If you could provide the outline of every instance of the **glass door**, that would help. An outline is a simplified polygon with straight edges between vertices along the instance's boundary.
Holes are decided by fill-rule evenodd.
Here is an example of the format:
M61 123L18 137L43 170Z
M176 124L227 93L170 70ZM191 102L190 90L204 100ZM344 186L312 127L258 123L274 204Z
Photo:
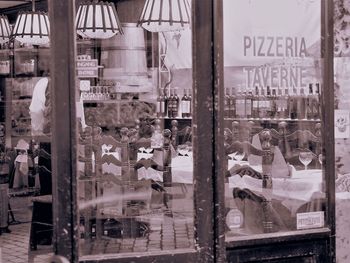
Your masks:
M203 130L196 129L197 103L196 97L205 92L211 93L211 78L202 79L204 90L198 90L193 82L193 74L201 75L192 66L193 59L192 50L194 32L199 36L198 24L192 20L192 14L210 7L210 1L197 5L186 0L176 1L149 0L145 1L130 0L105 2L99 1L68 3L50 2L50 13L53 18L53 31L52 48L54 55L53 63L57 73L53 79L55 94L55 111L54 126L56 133L53 150L60 156L54 164L56 174L66 174L65 178L57 177L54 199L54 216L60 217L55 227L57 253L68 257L71 261L100 262L115 260L122 262L170 261L199 262L212 258L214 245L212 187L208 183L211 179L211 132L198 137ZM210 19L201 24L201 29L211 30ZM205 48L210 49L211 37L209 33L205 38ZM212 119L212 113L205 107L205 112L200 114L202 119L206 114ZM67 22L60 19L60 14L68 14L70 18ZM71 37L61 35L63 25ZM69 107L62 109L57 106L63 103ZM205 151L197 150L205 145ZM66 213L68 218L62 217Z
M321 15L325 11L324 1L267 0L261 1L223 0L224 82L224 138L221 144L225 150L225 239L227 248L250 244L251 240L277 239L282 236L305 235L329 231L330 223L329 195L327 186L334 173L326 167L334 165L325 157L333 154L332 147L328 148L324 140L327 127L332 127L324 102L332 90L324 73L329 61L325 61L325 25ZM261 261L265 257L262 252Z

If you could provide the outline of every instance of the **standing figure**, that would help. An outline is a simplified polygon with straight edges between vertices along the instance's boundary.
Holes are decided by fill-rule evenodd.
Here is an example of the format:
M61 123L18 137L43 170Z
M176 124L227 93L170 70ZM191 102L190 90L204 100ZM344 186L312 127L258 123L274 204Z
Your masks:
M45 119L44 113L46 105L45 106L46 100L46 88L47 90L49 80L46 77L41 79L35 85L32 97L32 101L29 108L31 119L31 130L32 136L38 136L43 134Z
M28 153L29 145L25 140L21 139L20 139L17 144L18 145L14 148L17 150L18 154L14 162L15 168L13 183L13 188L27 188L28 186L28 177L29 169L32 165L31 160L32 159L28 157Z

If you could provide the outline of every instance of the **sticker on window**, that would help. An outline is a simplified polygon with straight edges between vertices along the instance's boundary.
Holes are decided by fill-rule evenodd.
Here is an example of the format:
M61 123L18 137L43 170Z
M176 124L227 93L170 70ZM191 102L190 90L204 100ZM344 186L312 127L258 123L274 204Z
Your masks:
M297 215L297 229L299 230L303 229L307 229L323 227L324 225L324 211L317 211L319 212L315 212L299 213Z

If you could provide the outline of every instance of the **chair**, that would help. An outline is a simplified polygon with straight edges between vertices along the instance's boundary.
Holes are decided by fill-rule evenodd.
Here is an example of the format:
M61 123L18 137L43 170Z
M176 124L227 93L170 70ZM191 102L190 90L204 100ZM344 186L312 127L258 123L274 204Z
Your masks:
M38 154L38 169L40 184L40 195L51 195L52 193L52 183L51 162L51 145L52 144L48 143L40 142L40 147L37 154Z
M130 137L129 149L130 169L131 177L138 180L139 184L141 183L145 184L148 180L151 184L152 192L152 200L155 201L161 199L164 206L168 209L169 207L169 201L172 197L170 194L172 185L171 164L172 152L171 137L172 133L167 129L161 132L160 127L160 121L155 119L154 134L151 138ZM141 167L153 170L156 177L150 179L146 178L140 180L138 173ZM142 158L138 161L137 155L145 148L150 148L153 147L153 154L152 158L146 159ZM155 136L160 136L159 138L155 138ZM157 176L163 177L158 179Z
M140 214L143 209L149 209L151 194L151 180L146 180L140 181L135 175L132 156L131 146L134 139L132 136L136 136L136 131L123 128L120 131L120 139L116 139L110 135L104 135L99 127L88 127L82 134L81 143L85 146L84 155L78 158L85 163L85 174L80 176L80 180L84 185L84 202L80 207L86 233L85 238L90 239L94 234L99 240L103 236L109 235L113 232L112 236L119 237L137 237L143 234L143 223L136 220L136 216ZM117 224L111 223L112 218ZM115 230L117 226L119 230Z
M246 231L252 234L256 234L267 233L291 230L295 229L295 224L292 216L290 211L278 200L273 199L269 200L262 194L258 194L248 189L234 188L232 193L238 208L245 216L244 222L244 226Z
M289 133L287 131L287 125L284 123L282 123L280 131L283 141L284 147L281 147L282 153L284 154L286 161L291 164L296 165L300 164L299 155L300 151L307 150L311 151L315 157L322 153L322 142L321 123L316 123L314 133L309 130L298 129L293 132ZM314 167L321 167L318 163L317 158L313 158L313 162L310 164Z
M292 147L309 147L319 153L321 148L320 139L320 125L316 125L316 136L307 130L297 130L288 134L286 128L287 124L284 122L278 123L278 131L273 129L264 129L257 134L261 141L261 149L258 149L248 142L243 142L235 141L226 144L226 155L238 150L243 150L248 153L262 157L262 168L263 170L261 174L255 171L250 167L236 167L232 172L241 176L247 175L261 181L261 192L256 192L251 189L235 187L232 193L238 208L243 214L247 214L246 220L253 233L266 233L287 230L292 230L296 229L295 216L280 200L275 199L271 190L272 186L272 176L274 175L272 169L272 164L274 157L274 148L278 147L289 162L298 155L299 148ZM310 201L303 206L299 208L298 212L305 211L318 210L323 206L324 200L312 197ZM231 176L230 170L226 176ZM293 140L297 142L293 146ZM261 215L260 217L255 215Z
M38 170L40 181L40 196L33 198L32 203L32 218L31 222L30 243L30 250L37 250L37 244L41 244L50 245L52 242L53 232L53 228L52 195L52 181L51 164L50 143L40 143L40 147L37 153L38 157Z
M48 195L44 196L40 196L33 198L32 203L33 204L32 213L31 227L30 234L30 250L37 250L37 245L40 244L49 245L52 243L53 229L52 203L52 195Z
M176 149L177 145L184 144L187 142L192 142L192 128L190 125L186 125L179 130L178 127L179 124L177 120L172 120L171 123L171 130L172 134L171 138L172 140L172 144Z
M111 136L102 134L102 130L98 127L94 127L93 142L95 146L92 150L95 157L95 164L92 162L92 175L95 176L96 188L96 212L95 216L96 222L96 237L101 238L104 233L103 224L109 218L121 219L128 214L127 210L127 206L125 202L125 195L127 194L130 180L129 175L128 150L128 143L129 139L127 135L128 130L123 128L121 131L121 139L118 140Z

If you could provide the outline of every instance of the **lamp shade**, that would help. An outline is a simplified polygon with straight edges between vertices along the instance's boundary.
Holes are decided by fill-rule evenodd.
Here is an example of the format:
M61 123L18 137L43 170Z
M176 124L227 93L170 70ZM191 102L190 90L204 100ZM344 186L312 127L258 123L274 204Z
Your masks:
M148 31L153 32L162 32L175 31L184 29L190 25L190 17L191 15L190 6L187 0L146 0L144 7L139 20L138 24Z
M7 17L3 15L0 15L0 44L1 44L5 43L9 41L10 35L11 34L10 29L9 22Z
M24 44L40 45L44 45L49 43L50 28L49 21L47 14L43 12L39 11L33 11L29 12L20 12L13 28L12 35L15 39Z
M77 33L83 37L86 37L94 39L107 39L112 37L118 33L123 34L121 26L114 3L100 2L94 1L92 2L87 2L80 4L77 14L76 19L76 27Z

